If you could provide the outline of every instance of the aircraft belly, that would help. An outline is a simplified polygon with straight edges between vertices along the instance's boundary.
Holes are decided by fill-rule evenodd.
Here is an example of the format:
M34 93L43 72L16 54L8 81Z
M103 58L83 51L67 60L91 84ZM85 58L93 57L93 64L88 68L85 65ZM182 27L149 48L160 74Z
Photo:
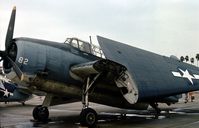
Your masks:
M146 109L148 106L148 104L131 104L126 101L119 92L119 91L116 86L114 87L107 88L107 85L103 85L103 83L97 83L100 85L96 85L96 87L93 92L89 94L89 100L92 102L108 105L116 107L124 108L139 109ZM70 84L49 80L42 79L40 78L36 78L34 82L33 81L32 86L36 86L38 90L44 91L57 97L65 97L71 100L72 101L81 101L82 93L82 87ZM65 99L60 98L59 100L59 104L62 104L68 101ZM55 103L49 103L52 105L58 104L57 102Z

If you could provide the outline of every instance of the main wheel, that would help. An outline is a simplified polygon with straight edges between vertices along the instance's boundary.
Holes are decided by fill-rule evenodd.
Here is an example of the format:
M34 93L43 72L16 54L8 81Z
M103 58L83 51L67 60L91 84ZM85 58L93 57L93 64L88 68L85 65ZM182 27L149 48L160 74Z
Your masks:
M48 108L41 105L39 105L35 107L32 113L34 119L38 121L46 122L48 120L49 114Z
M90 108L85 108L84 110L83 108L80 114L80 124L83 126L87 126L91 127L96 125L98 118L97 120L97 115L96 111Z

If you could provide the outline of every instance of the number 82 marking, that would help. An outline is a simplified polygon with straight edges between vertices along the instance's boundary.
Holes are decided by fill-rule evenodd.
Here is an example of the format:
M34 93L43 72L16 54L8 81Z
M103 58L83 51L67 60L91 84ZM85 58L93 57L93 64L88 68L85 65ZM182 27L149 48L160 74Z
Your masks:
M28 58L20 57L19 56L18 63L22 64L27 65L29 61Z

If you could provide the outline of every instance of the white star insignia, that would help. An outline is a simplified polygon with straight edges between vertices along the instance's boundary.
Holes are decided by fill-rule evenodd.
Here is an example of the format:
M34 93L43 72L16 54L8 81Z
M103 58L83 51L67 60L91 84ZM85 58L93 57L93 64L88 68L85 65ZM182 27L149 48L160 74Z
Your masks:
M3 97L4 96L6 98L10 97L8 96L13 96L13 93L8 91L5 87L1 81L0 86L0 91L4 93Z
M177 77L186 78L190 81L193 86L193 79L198 79L199 81L199 75L193 74L192 76L187 69L185 71L179 68L179 69L182 74L182 75L178 72L174 72L173 70L172 74Z
M7 88L4 92L3 90L4 94L4 97L9 97L10 92L8 92Z

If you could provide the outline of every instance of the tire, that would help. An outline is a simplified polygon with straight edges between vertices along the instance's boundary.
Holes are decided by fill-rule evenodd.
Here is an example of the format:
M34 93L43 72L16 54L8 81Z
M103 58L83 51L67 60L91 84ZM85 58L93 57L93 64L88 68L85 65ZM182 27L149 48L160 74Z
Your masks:
M33 110L32 115L34 119L34 120L38 120L39 116L38 118L38 112L40 107L42 107L42 105L40 105L36 106Z
M44 122L48 121L49 116L49 112L47 107L43 107L42 105L39 105L35 107L32 113L34 119L38 121Z
M82 110L80 114L80 123L83 127L84 126L92 127L96 125L98 119L97 118L97 114L95 110L90 108L86 108Z

